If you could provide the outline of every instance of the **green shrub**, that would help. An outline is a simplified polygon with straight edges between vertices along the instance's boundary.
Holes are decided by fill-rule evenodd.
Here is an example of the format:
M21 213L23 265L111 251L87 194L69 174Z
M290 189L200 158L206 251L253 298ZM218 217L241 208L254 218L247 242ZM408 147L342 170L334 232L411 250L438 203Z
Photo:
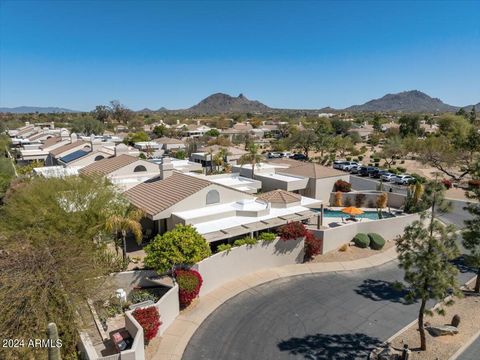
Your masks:
M217 252L227 251L227 252L231 250L232 246L231 244L219 244L217 248Z
M259 235L258 239L262 241L265 241L270 242L275 240L276 238L276 234L272 232L263 232Z
M161 274L168 271L175 265L181 264L188 265L192 265L211 255L211 250L209 245L203 237L190 225L178 225L172 230L167 232L162 235L157 235L152 242L145 247L146 256L143 261L146 267L152 268Z
M361 162L364 158L364 156L363 155L359 155L358 158Z
M362 248L367 248L370 244L370 239L368 235L364 233L358 233L354 238L353 240L356 246Z
M133 290L129 295L129 300L130 300L132 304L136 304L142 302L150 300L154 302L158 301L157 300L157 297L153 294L145 290Z
M346 159L347 161L351 161L352 157L351 156L347 156Z
M402 173L405 173L407 169L403 167L399 167L401 166L397 167L397 170Z
M376 233L370 233L369 232L368 237L370 240L370 247L375 250L379 250L383 248L385 244L385 239L380 235Z
M257 239L250 237L244 237L244 238L236 240L235 241L233 245L235 246L250 245L255 245L258 241Z

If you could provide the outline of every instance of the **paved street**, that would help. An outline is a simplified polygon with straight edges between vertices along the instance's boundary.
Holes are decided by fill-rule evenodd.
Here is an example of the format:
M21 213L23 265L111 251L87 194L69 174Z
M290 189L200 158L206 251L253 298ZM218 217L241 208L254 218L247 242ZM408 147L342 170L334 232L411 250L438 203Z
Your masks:
M470 345L458 358L458 360L478 360L480 357L480 337L478 338L477 338L475 342Z
M255 287L236 296L222 305L205 320L191 339L182 360L210 359L248 360L261 359L365 359L369 351L416 318L419 304L407 305L403 298L403 293L395 290L391 285L402 279L403 273L398 269L396 261L381 266L364 270L296 276L277 280ZM464 272L460 277L462 282L473 276Z

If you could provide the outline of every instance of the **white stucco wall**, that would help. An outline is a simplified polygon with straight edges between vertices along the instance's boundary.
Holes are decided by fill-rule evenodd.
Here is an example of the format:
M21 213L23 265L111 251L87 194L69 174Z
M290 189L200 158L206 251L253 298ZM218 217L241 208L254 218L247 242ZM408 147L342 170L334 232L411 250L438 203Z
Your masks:
M162 323L159 330L159 334L156 336L161 336L166 330L174 321L179 314L180 310L178 290L178 285L175 284L168 292L161 297L161 298L155 305L157 308L160 315L160 319Z
M315 194L313 198L325 201L323 202L328 203L331 193L334 189L334 185L336 181L341 180L348 182L350 181L350 175L346 174L346 175L330 177L326 178L316 179L314 183Z
M264 269L303 262L304 254L304 240L302 239L285 241L278 239L271 242L260 242L254 246L245 245L233 248L229 251L223 251L203 260L192 267L198 270L203 279L203 283L200 293L200 297L205 295L230 281L245 275Z
M234 202L244 199L254 199L253 195L241 192L227 187L212 183L212 184L185 199L173 205L164 211L158 214L153 217L154 220L165 218L170 218L171 214L175 212L197 209L202 207L215 206L219 204ZM206 196L208 192L213 189L218 191L220 195L220 203L208 205L206 203Z
M403 234L405 227L409 225L414 221L420 219L420 214L409 214L391 218L383 219L374 221L356 222L345 224L338 227L323 230L311 229L314 233L316 237L322 239L323 243L323 254L336 249L342 245L350 242L357 233L378 233L387 240L393 240L398 236Z

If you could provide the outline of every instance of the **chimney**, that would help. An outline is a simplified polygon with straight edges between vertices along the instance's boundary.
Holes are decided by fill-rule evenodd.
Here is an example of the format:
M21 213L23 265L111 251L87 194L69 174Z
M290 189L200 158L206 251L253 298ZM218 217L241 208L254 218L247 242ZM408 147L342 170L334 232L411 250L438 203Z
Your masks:
M77 142L78 139L76 133L72 133L70 136L71 140L71 143L73 143Z
M25 126L29 126L30 124L30 122L29 121L25 121Z
M177 126L178 125L180 124L180 120L178 118L176 121Z
M166 157L164 158L163 159L162 163L160 166L160 174L162 179L165 179L169 177L173 174L173 170L174 168L170 158Z
M123 154L127 154L128 152L128 146L122 143L121 143L116 146L115 147L115 157L119 156Z
M53 120L51 123L50 121L50 129L52 129L52 131L55 127L55 124Z
M200 120L197 120L196 122L198 127L199 126L201 125Z

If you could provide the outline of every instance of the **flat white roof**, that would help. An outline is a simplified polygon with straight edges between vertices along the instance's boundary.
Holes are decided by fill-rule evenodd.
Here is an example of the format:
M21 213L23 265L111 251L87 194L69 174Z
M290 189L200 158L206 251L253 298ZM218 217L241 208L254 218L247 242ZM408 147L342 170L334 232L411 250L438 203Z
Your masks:
M255 176L261 177L265 177L283 181L286 182L291 182L295 181L302 180L305 178L303 177L297 176L293 176L285 175L274 173L256 173Z
M211 221L191 225L195 227L200 234L205 234L230 228L238 226L245 225L256 222L293 214L301 212L308 211L309 209L305 207L301 206L292 206L294 207L282 208L270 208L269 214L262 216L257 217L239 216L233 216Z
M276 208L270 207L268 215L259 216L239 216L235 215L195 224L192 224L200 234L204 234L261 221L302 212L310 210L307 206L322 203L319 200L305 197L302 196L300 205L283 208ZM173 213L175 215L188 221L196 218L218 214L223 214L234 211L240 210L253 211L265 210L269 206L264 202L257 201L254 199L247 199L243 201L204 207L196 209Z
M255 166L255 170L270 169L275 169L279 168L280 169L284 169L289 168L289 166L284 164L276 164L268 163L260 162L262 163L257 163ZM239 167L249 169L251 169L252 165L250 164L246 164L242 165L235 165L235 167Z
M79 169L82 167L66 167L66 168L62 166L47 166L45 167L34 168L33 171L36 175L41 175L47 178L56 178L61 177L78 175Z

